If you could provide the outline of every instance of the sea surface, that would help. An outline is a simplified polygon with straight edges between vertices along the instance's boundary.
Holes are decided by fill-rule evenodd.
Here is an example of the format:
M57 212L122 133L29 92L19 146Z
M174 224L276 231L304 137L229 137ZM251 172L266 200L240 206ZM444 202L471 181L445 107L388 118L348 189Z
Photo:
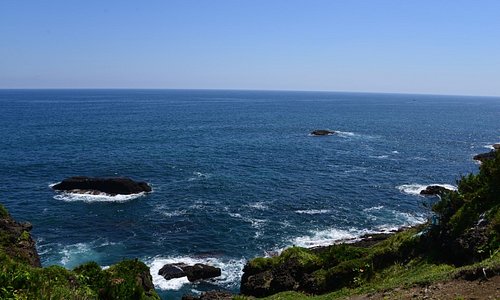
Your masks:
M420 197L417 193L428 184L442 184L453 188L460 176L477 171L479 165L471 159L474 154L488 151L492 143L500 142L500 98L390 94L192 90L0 90L0 200L16 219L30 221L34 226L33 233L44 266L55 264L71 268L92 259L104 267L126 258L139 258L150 266L155 286L164 299L178 299L182 294L214 289L227 289L237 293L244 263L250 258L275 254L288 246L315 246L358 237L368 232L382 232L423 222L430 216L428 205L436 199ZM154 189L151 194L113 197L56 193L49 186L73 175L102 176L125 176L149 182ZM167 262L207 263L223 268L220 279L192 284L185 279L165 280L156 273ZM315 129L328 129L338 131L336 135L315 137L308 134Z

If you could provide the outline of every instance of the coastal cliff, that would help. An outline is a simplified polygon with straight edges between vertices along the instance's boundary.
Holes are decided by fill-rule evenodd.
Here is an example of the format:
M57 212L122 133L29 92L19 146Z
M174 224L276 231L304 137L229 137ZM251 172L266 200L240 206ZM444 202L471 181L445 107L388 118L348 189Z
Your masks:
M86 263L71 271L59 266L41 267L40 260L33 240L29 232L32 226L28 223L19 223L12 218L4 206L0 204L0 299L140 299L147 300L160 299L154 289L149 269L145 264L137 260L124 260L103 271L95 262Z
M366 293L376 294L385 299L388 290L407 288L417 285L428 287L437 282L449 282L455 280L478 280L487 281L493 277L493 282L498 282L500 270L500 151L491 159L482 162L478 173L462 177L458 182L458 191L442 191L432 207L434 217L427 224L404 230L369 246L364 243L342 244L313 249L293 247L282 252L279 256L266 258L255 258L246 264L241 284L241 293L248 296L263 297L274 295L270 299L302 299L311 294L316 295L328 293L327 298L339 298L353 295L366 294L361 299L371 298ZM488 289L486 284L471 292L494 297L499 296L494 284ZM451 283L451 289L466 285L462 283Z

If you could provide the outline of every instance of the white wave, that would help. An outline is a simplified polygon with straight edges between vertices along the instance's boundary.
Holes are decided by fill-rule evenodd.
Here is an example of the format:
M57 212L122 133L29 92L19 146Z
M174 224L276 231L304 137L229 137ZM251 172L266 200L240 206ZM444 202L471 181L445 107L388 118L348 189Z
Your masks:
M390 153L394 154L399 154L399 151L395 150Z
M190 177L188 180L188 181L192 181L202 179L207 179L211 177L212 175L209 173L204 173L196 171L193 172L194 177Z
M354 240L362 235L367 233L367 231L362 231L354 229L349 230L345 230L334 228L330 229L315 231L311 231L309 235L302 236L294 238L292 242L294 246L307 247L326 246L345 241Z
M386 155L380 155L378 156L369 156L370 158L385 159L386 159L390 156Z
M364 212L377 211L382 209L383 208L385 207L381 205L379 206L377 206L363 209Z
M228 213L229 215L230 216L234 218L243 218L241 214L237 213Z
M181 216L186 214L188 212L185 210L176 210L174 211L166 211L160 212L165 216L170 217Z
M399 190L404 193L412 195L420 195L421 191L426 189L428 185L429 186L439 186L452 190L457 190L457 187L453 185L447 184L437 184L432 184L425 185L419 184L408 184L400 185L396 187Z
M352 132L336 131L335 131L339 136L344 137L351 137L356 135L356 134Z
M312 209L310 210L296 210L295 213L302 214L308 214L312 215L317 214L325 214L331 212L331 210L325 209L315 210L317 209Z
M126 202L143 196L146 194L143 192L135 194L125 195L112 195L104 193L96 194L92 194L91 192L82 194L80 193L61 192L52 197L57 200L61 200L67 202L72 202L81 201L89 203L98 202Z
M424 215L420 214L413 214L405 212L393 211L393 212L399 220L401 220L402 225L398 226L398 228L402 226L411 226L424 223L428 220L427 219ZM386 225L381 225L384 226Z
M268 206L263 202L255 202L257 203L253 203L246 205L247 207L256 209L261 210L267 210L268 208Z
M167 257L157 257L146 259L146 263L150 268L150 272L153 278L153 283L156 288L163 290L178 290L187 284L191 284L185 277L167 280L157 272L166 264L179 263L184 263L189 265L193 265L197 263L205 264L221 268L221 276L210 280L212 282L214 282L221 286L228 288L234 288L239 284L239 280L243 274L242 269L246 262L246 259L214 258L208 257L196 258L185 256Z

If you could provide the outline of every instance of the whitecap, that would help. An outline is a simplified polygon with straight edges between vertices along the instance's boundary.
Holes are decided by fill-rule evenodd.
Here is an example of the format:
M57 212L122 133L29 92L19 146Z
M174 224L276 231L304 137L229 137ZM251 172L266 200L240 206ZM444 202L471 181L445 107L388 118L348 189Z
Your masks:
M368 208L363 209L364 212L377 211L382 209L383 208L385 207L381 205L378 206L376 206Z
M390 156L386 155L380 155L378 156L369 156L370 158L385 159L386 159Z
M351 137L357 135L353 132L349 132L339 131L335 131L339 136L344 137Z
M399 151L395 150L390 153L394 154L399 154Z
M146 193L143 192L135 194L125 195L112 195L104 193L96 194L92 194L91 192L87 193L80 193L60 192L53 197L54 199L63 201L68 202L75 202L80 201L88 203L99 202L125 202L144 196Z
M318 214L324 214L332 212L330 211L332 210L324 209L318 209L320 210L315 209L311 209L309 210L296 210L295 213L302 214L307 214L311 215Z
M440 186L450 190L457 190L457 187L453 185L447 184L430 184L426 185L418 184L404 184L396 187L399 190L404 193L411 195L419 195L420 197L420 192L426 189L428 185L429 186Z
M341 242L349 241L353 241L357 238L364 234L368 233L368 231L362 231L354 229L346 230L339 229L335 228L331 228L331 229L312 231L308 235L297 237L292 240L293 246L308 247L326 246Z
M211 279L210 281L229 289L237 287L239 280L243 274L242 269L246 262L246 259L216 258L210 257L196 258L185 256L180 256L164 257L159 256L144 260L150 268L150 272L153 279L153 283L156 288L163 290L178 290L187 284L191 284L185 277L167 280L162 276L158 274L159 270L166 264L179 263L184 263L189 265L193 265L197 263L205 264L221 268L221 276Z
M229 215L230 216L234 218L242 218L242 215L238 213L228 213Z
M265 202L255 202L257 203L253 203L246 205L247 207L252 208L259 210L267 210L268 208L268 206L263 203Z
M204 173L196 171L195 170L192 174L195 176L188 179L188 181L191 181L203 179L207 179L211 177L211 174L209 173Z

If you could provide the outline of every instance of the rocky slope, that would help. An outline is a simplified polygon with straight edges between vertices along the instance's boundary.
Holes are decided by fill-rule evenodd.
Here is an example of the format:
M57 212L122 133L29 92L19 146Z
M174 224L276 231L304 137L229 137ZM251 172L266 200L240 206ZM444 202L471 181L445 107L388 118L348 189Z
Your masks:
M42 269L35 244L29 232L32 226L28 223L18 223L10 216L5 207L0 204L0 299L133 299L142 299L146 300L160 299L154 289L148 267L143 263L137 260L124 260L103 271L95 262L86 263L72 270L68 270L58 266L52 266Z
M330 298L353 293L362 293L367 290L384 290L416 284L425 284L451 279L462 272L469 272L471 268L481 270L485 274L471 279L483 279L499 275L500 263L500 152L495 150L493 159L483 160L478 174L465 176L459 182L457 191L439 191L440 199L433 208L436 222L430 223L398 233L384 240L371 245L341 244L319 249L309 249L294 247L285 250L280 256L268 258L257 258L250 261L245 266L241 284L241 294L262 297L286 291L301 292L297 294L278 294L277 299L303 299L305 294L328 294Z

